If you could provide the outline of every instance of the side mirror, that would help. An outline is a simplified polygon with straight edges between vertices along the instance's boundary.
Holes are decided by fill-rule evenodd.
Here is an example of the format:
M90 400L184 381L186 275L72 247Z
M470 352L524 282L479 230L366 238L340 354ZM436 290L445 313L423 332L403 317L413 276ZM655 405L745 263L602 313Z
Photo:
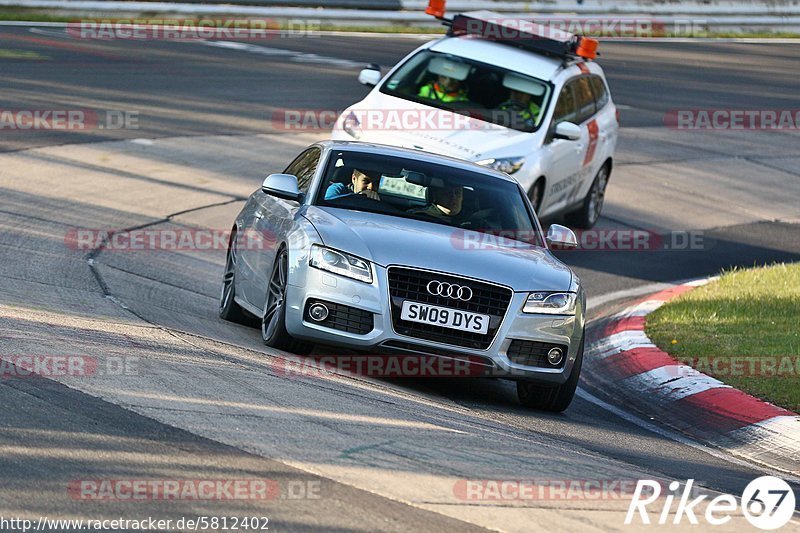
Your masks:
M549 227L546 237L547 244L551 246L555 245L560 248L577 248L577 238L574 232L570 228L556 224L554 224Z
M573 141L580 139L581 135L581 130L579 126L571 122L559 122L554 129L553 138L556 139L561 139Z
M369 87L375 87L381 79L381 74L379 65L375 64L369 64L365 69L361 70L358 76L358 81L362 84Z
M302 195L298 188L298 181L296 176L289 174L271 174L263 181L261 189L265 193L280 198L293 201L301 201Z

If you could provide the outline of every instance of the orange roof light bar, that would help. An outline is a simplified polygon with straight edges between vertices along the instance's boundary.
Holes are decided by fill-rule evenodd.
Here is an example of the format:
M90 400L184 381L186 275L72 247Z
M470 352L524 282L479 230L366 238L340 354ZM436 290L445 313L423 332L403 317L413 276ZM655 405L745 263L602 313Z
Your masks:
M586 59L595 59L597 56L598 40L590 37L582 36L579 39L577 48L575 54Z
M578 58L589 60L597 58L598 41L592 38L575 35L571 33L520 19L507 18L490 12L480 11L457 14L449 24L450 28L446 34L451 37L468 36L490 40L568 61ZM432 4L437 0L430 0Z
M433 16L437 18L443 18L445 13L445 8L446 0L429 0L429 3L425 11L426 14Z

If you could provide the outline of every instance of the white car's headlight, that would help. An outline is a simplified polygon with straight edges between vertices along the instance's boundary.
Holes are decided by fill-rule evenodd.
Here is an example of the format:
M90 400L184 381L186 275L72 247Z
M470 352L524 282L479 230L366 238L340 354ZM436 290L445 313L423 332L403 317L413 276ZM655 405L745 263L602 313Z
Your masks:
M371 284L373 279L371 266L369 262L365 260L349 254L320 245L316 244L311 246L310 265L313 267Z
M491 158L475 162L480 165L481 165L510 174L517 172L525 162L525 157L511 157L509 158Z
M576 307L577 294L568 292L531 292L528 297L523 308L524 313L556 314L561 315L575 315Z
M360 139L363 132L360 125L360 122L354 112L350 111L344 119L342 123L342 129L351 136L356 139Z

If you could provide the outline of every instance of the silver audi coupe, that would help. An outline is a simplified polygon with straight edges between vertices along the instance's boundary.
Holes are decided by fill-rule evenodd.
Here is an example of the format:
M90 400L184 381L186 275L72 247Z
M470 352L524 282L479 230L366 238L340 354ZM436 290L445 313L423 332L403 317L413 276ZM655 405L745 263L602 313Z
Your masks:
M307 354L314 342L352 351L348 352L467 361L474 375L513 379L521 404L550 411L564 411L575 396L584 348L585 294L578 277L551 253L549 246L575 247L575 234L564 226L551 225L546 237L522 187L509 175L464 161L414 150L358 142L324 141L306 148L281 174L271 174L249 198L233 225L225 268L219 313L223 319L244 323L260 321L263 340L269 347Z

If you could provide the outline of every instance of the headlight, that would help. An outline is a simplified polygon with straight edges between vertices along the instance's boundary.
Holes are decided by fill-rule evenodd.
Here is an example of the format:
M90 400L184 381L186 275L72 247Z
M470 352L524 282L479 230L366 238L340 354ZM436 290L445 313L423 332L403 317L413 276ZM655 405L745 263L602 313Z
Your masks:
M342 129L355 139L359 139L362 135L362 130L359 121L354 112L351 111L344 119L342 125Z
M508 174L512 174L519 170L525 161L525 157L512 157L510 158L494 158L478 161L475 163L497 170L504 172Z
M369 262L355 256L320 245L314 244L311 249L310 264L313 267L354 279L367 283L372 283L372 270Z
M558 292L554 293L548 292L534 292L529 294L522 312L526 313L556 314L561 315L575 315L576 305L577 294L568 292Z

